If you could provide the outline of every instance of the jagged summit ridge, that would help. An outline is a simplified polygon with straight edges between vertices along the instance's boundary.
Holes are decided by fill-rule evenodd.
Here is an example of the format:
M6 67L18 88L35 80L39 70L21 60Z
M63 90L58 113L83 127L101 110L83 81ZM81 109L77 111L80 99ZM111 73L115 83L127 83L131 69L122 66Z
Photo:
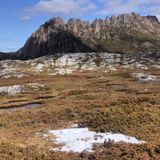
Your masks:
M14 55L18 59L27 59L39 57L47 55L54 55L57 53L68 53L91 52L104 52L127 53L143 53L149 50L153 52L160 51L160 24L158 20L155 16L141 16L135 13L129 14L122 14L118 16L106 17L105 19L97 18L91 22L79 19L71 18L66 24L63 19L59 17L56 17L51 19L42 25L40 27L36 32L31 35L31 36L26 42L23 48L22 48Z
M37 33L42 30L47 31L47 33L55 32L56 31L65 30L72 33L76 36L78 37L85 38L91 37L108 39L114 36L114 35L118 34L118 28L125 29L132 31L134 30L153 33L154 32L160 33L159 26L160 24L156 16L141 16L138 14L133 13L131 14L124 14L117 16L106 17L105 19L97 18L92 22L74 18L69 19L67 23L65 23L63 19L59 17L56 17L51 19L41 26ZM112 33L116 27L117 29L117 33L116 32Z

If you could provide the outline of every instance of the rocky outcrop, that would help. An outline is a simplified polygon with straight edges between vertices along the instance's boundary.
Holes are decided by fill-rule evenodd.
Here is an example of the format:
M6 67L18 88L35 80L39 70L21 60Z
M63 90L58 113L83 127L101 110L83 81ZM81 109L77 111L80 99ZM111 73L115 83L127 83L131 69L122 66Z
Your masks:
M0 52L0 60L11 59L20 59L22 57L18 57L20 56L15 52L6 53Z
M15 60L10 60L0 61L0 79L25 79L25 77L29 77L35 75L65 75L89 71L98 71L106 73L107 72L120 72L128 70L139 71L138 74L132 75L136 79L146 81L145 80L153 79L154 77L150 75L150 71L154 71L156 77L155 80L156 81L160 79L160 74L157 73L160 68L160 54L145 53L139 54L126 54L104 53L67 53L67 54L51 55L25 61ZM39 88L46 88L45 87L39 85ZM139 74L139 72L145 73L143 74ZM147 70L149 74L146 74ZM34 84L31 82L32 86Z
M23 87L19 85L15 85L11 86L6 86L0 87L0 94L6 94L13 95L21 93L23 89Z
M97 52L102 52L109 51L107 52L130 53L141 53L147 50L154 52L160 51L160 24L158 20L155 16L141 16L137 14L133 13L131 14L124 14L117 16L107 17L104 19L95 19L92 23L88 21L84 21L79 19L71 19L66 23L59 17L51 19L44 24L34 33L31 36L27 41L23 48L20 49L16 54L16 58L21 59L28 59L42 56L47 55L53 55L57 53L65 53L88 52L92 51Z

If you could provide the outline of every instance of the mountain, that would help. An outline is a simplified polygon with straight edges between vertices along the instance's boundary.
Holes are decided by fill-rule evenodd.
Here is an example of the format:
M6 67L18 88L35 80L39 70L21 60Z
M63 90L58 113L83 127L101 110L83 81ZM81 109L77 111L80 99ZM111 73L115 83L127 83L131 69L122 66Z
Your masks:
M23 48L17 51L14 58L23 59L27 59L39 57L46 55L53 55L57 53L66 53L89 52L106 52L125 53L129 54L136 53L141 53L149 51L154 52L160 51L160 23L155 16L141 16L138 14L133 13L129 14L122 14L118 16L107 17L104 19L96 19L92 22L82 20L78 19L71 19L66 23L59 17L51 19L44 24L34 33L31 36L26 42Z

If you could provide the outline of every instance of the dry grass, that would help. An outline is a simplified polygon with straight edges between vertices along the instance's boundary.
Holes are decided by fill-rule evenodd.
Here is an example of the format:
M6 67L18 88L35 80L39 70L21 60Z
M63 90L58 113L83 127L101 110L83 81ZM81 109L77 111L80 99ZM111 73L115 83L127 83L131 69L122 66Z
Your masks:
M93 159L101 160L106 159L145 159L160 159L160 133L160 82L151 82L145 83L139 82L129 76L133 71L128 70L110 73L94 72L75 73L74 75L62 76L48 76L44 74L20 79L13 78L5 80L1 78L0 82L1 86L7 85L20 84L26 86L26 91L21 94L13 96L4 95L0 95L0 106L12 106L34 102L39 102L43 103L40 107L29 109L20 109L9 111L0 110L0 160L19 160L24 159L28 160L32 159L39 160L47 160L53 159L57 160L68 159L82 159L86 160ZM100 147L95 147L95 153L84 153L80 154L66 153L50 153L49 148L54 145L51 141L44 138L41 135L51 129L62 128L78 122L96 131L106 131L119 132L133 136L146 141L146 145L139 145L119 144L109 143L105 144ZM45 84L46 88L39 91L34 92L31 88L27 87L27 83L36 83ZM160 75L160 71L151 69L148 72Z

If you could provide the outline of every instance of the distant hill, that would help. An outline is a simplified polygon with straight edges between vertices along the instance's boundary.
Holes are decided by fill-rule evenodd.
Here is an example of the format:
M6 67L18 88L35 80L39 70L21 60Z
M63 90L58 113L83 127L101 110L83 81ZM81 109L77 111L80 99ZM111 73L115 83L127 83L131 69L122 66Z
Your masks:
M26 42L24 46L14 54L6 55L11 58L20 59L29 59L38 57L46 55L53 55L57 53L66 53L89 52L106 52L125 53L129 54L136 53L138 54L150 51L151 52L160 51L160 24L158 20L155 16L141 16L138 14L133 13L131 14L122 14L118 16L107 17L104 19L96 19L92 22L82 20L78 19L71 19L66 23L60 17L53 18L48 21L44 24L34 33L31 36ZM6 58L4 55L0 54L0 59Z
M11 59L20 59L22 58L17 56L19 55L15 52L6 53L0 52L0 60Z

